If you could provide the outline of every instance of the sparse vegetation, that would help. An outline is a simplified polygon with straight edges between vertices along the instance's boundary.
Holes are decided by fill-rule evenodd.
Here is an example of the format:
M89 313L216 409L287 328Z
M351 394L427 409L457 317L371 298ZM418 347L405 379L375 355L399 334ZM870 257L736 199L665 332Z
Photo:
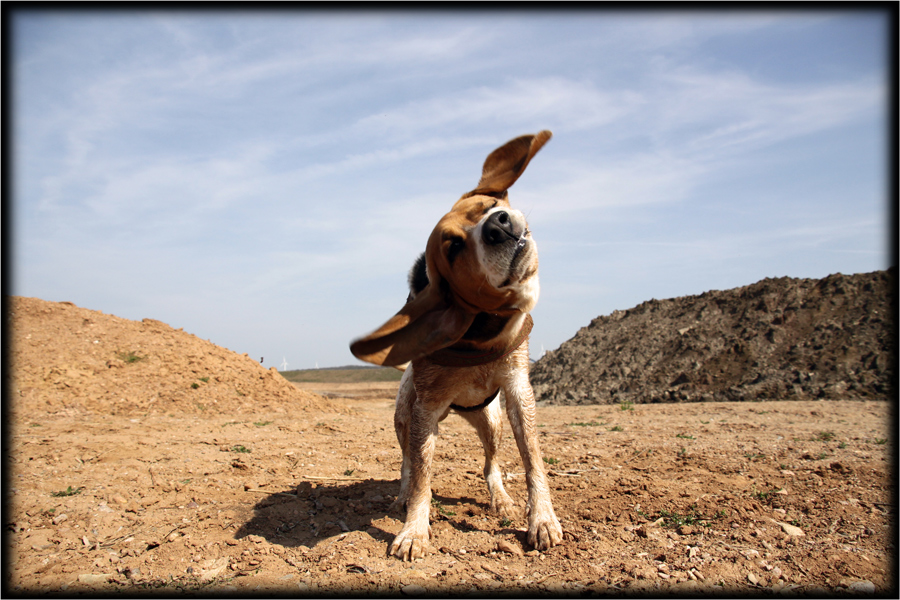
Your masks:
M781 488L773 489L766 491L762 491L758 490L754 487L751 493L752 496L760 500L768 500L770 496L776 493L781 490Z
M251 450L243 445L236 445L231 447L230 451L238 453L251 453Z
M252 423L257 427L264 427L274 422L272 421L260 421Z
M692 436L687 434L678 433L680 434L676 434L675 438L687 439L691 440L696 439Z
M128 351L126 352L116 352L116 357L126 363L132 363L137 362L144 359L145 357L137 355L134 351Z
M444 516L451 517L456 515L456 512L446 510L436 498L432 498L431 501L432 506L436 508L439 514Z
M632 411L634 410L633 406L633 402L629 401L626 400L619 403L620 410L625 411Z
M59 491L50 493L52 497L64 497L73 496L81 493L84 487L73 488L72 486L68 486L66 490Z
M833 440L835 436L834 432L828 431L823 431L818 433L814 440L815 441L820 441L827 442Z
M568 426L577 427L585 427L600 426L603 424L592 420L593 421L587 422L577 422L569 423Z
M614 432L618 432L623 431L623 428L621 426L617 425L610 428L609 431Z
M550 465L555 465L559 463L559 460L555 458L549 457L543 457L544 462Z

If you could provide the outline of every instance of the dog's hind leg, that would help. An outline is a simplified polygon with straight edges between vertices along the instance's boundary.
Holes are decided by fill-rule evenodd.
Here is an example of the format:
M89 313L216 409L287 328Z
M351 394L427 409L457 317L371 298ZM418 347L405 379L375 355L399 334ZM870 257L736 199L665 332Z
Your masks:
M402 454L401 478L400 489L396 498L388 510L405 510L409 495L409 484L410 466L408 446L410 421L412 412L412 407L416 399L416 394L413 379L413 369L410 365L402 376L395 404L394 420L395 430Z
M513 518L520 516L517 511L515 503L507 493L502 482L502 472L497 462L496 457L502 438L502 429L503 417L499 398L496 398L483 409L471 412L458 412L461 416L475 428L483 446L485 455L485 463L483 472L488 488L491 500L491 510L508 517Z

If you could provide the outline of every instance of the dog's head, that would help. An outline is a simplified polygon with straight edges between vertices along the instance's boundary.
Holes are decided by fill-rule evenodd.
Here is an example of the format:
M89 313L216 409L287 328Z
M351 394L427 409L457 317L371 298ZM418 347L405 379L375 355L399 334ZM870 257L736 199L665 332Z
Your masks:
M424 255L425 277L411 277L411 297L401 310L377 330L351 344L351 351L358 358L378 365L395 366L426 355L456 343L467 331L479 313L510 315L529 312L535 305L539 294L537 250L523 214L510 206L507 191L523 172L531 159L552 136L548 130L537 134L519 137L493 151L485 160L482 176L475 190L462 196L439 221L429 237Z

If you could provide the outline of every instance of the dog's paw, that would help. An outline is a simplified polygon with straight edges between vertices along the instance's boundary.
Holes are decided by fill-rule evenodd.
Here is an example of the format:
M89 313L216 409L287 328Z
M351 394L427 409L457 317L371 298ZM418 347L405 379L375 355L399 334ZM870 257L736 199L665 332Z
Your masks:
M545 551L556 545L561 544L563 540L563 534L561 526L555 515L552 512L548 515L531 519L530 520L527 537L529 544L539 551Z
M522 514L520 510L509 496L504 494L503 496L492 498L490 510L494 513L515 520L521 518Z
M424 558L430 548L429 540L430 536L430 525L423 528L419 528L406 524L393 541L389 550L389 554L405 561L411 561L420 558Z
M407 502L406 498L402 498L398 496L388 507L388 512L398 511L401 512L405 511L407 507Z

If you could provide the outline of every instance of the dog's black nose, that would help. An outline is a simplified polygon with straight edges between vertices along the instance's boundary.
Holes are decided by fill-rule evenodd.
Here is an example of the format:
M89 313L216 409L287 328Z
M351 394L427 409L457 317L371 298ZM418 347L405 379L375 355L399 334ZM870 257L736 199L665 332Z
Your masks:
M496 245L502 243L511 239L514 240L518 238L514 231L514 226L509 214L504 211L497 211L490 215L482 228L482 237L484 242L489 245Z

